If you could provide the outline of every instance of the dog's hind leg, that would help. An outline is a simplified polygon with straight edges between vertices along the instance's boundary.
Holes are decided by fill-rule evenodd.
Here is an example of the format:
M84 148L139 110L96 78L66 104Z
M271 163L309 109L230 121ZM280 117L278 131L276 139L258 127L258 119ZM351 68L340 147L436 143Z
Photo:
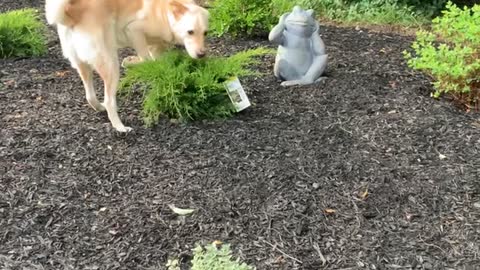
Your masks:
M99 58L95 64L95 68L104 82L104 90L105 92L104 97L105 99L103 105L106 109L109 118L112 125L117 131L122 132L127 132L132 130L132 128L124 126L120 119L118 115L117 109L117 105L116 94L119 81L119 64L118 57L111 55L110 56Z
M97 111L104 111L105 107L98 101L94 87L93 78L93 71L90 65L86 63L76 63L76 68L82 80L85 90L86 98L90 106Z

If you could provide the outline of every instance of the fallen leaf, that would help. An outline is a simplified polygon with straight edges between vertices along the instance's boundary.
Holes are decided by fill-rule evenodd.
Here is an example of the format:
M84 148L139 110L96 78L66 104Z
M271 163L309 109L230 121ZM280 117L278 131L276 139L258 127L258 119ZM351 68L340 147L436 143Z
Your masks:
M284 257L282 256L280 256L276 258L275 261L276 264L284 264L286 262Z
M369 192L367 188L361 195L361 197L363 200L367 198L369 194Z
M54 74L58 77L64 77L70 72L68 71L58 71Z
M446 159L446 156L442 154L439 154L439 159L442 160Z
M175 207L173 204L170 204L168 205L171 210L175 213L179 215L188 215L194 212L196 210L194 209L184 209Z
M397 82L395 81L389 81L389 84L391 88L396 89L397 87Z
M216 246L220 246L224 243L223 242L219 240L216 240L212 243Z
M328 208L326 210L325 208L325 213L328 214L332 214L336 213L336 210Z
M15 83L15 80L7 80L9 81L5 81L2 83L6 86L11 86L15 85L16 81Z

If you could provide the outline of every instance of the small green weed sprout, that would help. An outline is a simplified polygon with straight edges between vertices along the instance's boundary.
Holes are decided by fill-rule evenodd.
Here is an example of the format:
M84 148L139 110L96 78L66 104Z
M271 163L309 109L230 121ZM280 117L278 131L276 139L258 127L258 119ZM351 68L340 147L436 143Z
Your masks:
M224 244L219 247L214 242L204 248L198 245L194 250L194 256L192 260L192 266L191 270L254 270L255 268L248 265L244 263L241 263L239 259L233 260L232 252L228 244Z
M39 20L38 11L31 9L24 9L20 10L16 10L0 14L0 58L33 56L40 56L46 53L46 41L44 35L46 32L46 26Z
M412 45L415 54L405 51L404 55L408 62L409 67L414 69L423 71L433 78L435 91L432 95L437 98L443 94L448 94L465 106L469 109L472 105L479 106L478 102L480 95L480 5L475 5L472 9L467 8L461 9L448 1L445 12L443 10L443 16L435 18L432 22L432 30L428 31L422 30L417 32L417 36L416 40Z
M146 126L151 126L157 123L162 116L183 121L190 120L229 117L236 111L222 83L232 76L252 76L261 74L248 67L259 63L258 56L272 53L272 49L264 48L258 48L241 52L229 57L211 57L203 59L193 59L180 50L171 50L166 52L158 59L154 61L148 61L127 67L125 76L120 80L120 93L131 93L134 88L140 86L144 94L142 112Z

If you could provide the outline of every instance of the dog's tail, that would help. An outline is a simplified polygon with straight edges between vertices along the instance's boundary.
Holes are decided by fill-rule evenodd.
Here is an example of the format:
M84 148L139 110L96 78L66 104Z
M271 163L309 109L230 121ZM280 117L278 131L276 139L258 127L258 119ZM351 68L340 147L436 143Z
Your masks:
M69 25L73 24L73 22L67 13L67 9L70 4L70 0L46 0L45 8L47 21L50 25L59 24L65 25Z

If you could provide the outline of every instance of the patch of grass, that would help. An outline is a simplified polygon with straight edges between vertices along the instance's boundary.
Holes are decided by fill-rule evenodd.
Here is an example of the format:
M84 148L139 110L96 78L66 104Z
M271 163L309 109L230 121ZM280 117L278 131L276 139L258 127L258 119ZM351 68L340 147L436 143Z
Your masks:
M193 59L180 50L172 50L165 53L158 60L145 62L127 67L125 76L121 80L120 86L121 92L129 93L135 86L140 86L144 93L143 108L144 121L147 126L151 126L158 122L159 118L163 116L184 121L209 118L223 118L231 116L235 110L222 83L232 76L244 76L261 75L249 67L259 62L257 56L273 53L271 49L263 48L258 48L241 52L229 57L212 57L204 59Z
M405 51L404 56L408 60L408 64L411 68L425 72L435 80L433 84L435 88L434 97L438 97L444 94L448 94L468 108L474 106L478 108L480 95L480 5L476 5L471 8L460 9L455 5L448 1L447 8L443 13L443 16L435 18L432 22L432 30L428 31L424 30L418 31L416 40L412 45L415 54Z
M31 9L21 9L0 14L0 58L33 56L40 56L46 53L46 41L44 35L46 32L46 26L40 21L38 11Z

